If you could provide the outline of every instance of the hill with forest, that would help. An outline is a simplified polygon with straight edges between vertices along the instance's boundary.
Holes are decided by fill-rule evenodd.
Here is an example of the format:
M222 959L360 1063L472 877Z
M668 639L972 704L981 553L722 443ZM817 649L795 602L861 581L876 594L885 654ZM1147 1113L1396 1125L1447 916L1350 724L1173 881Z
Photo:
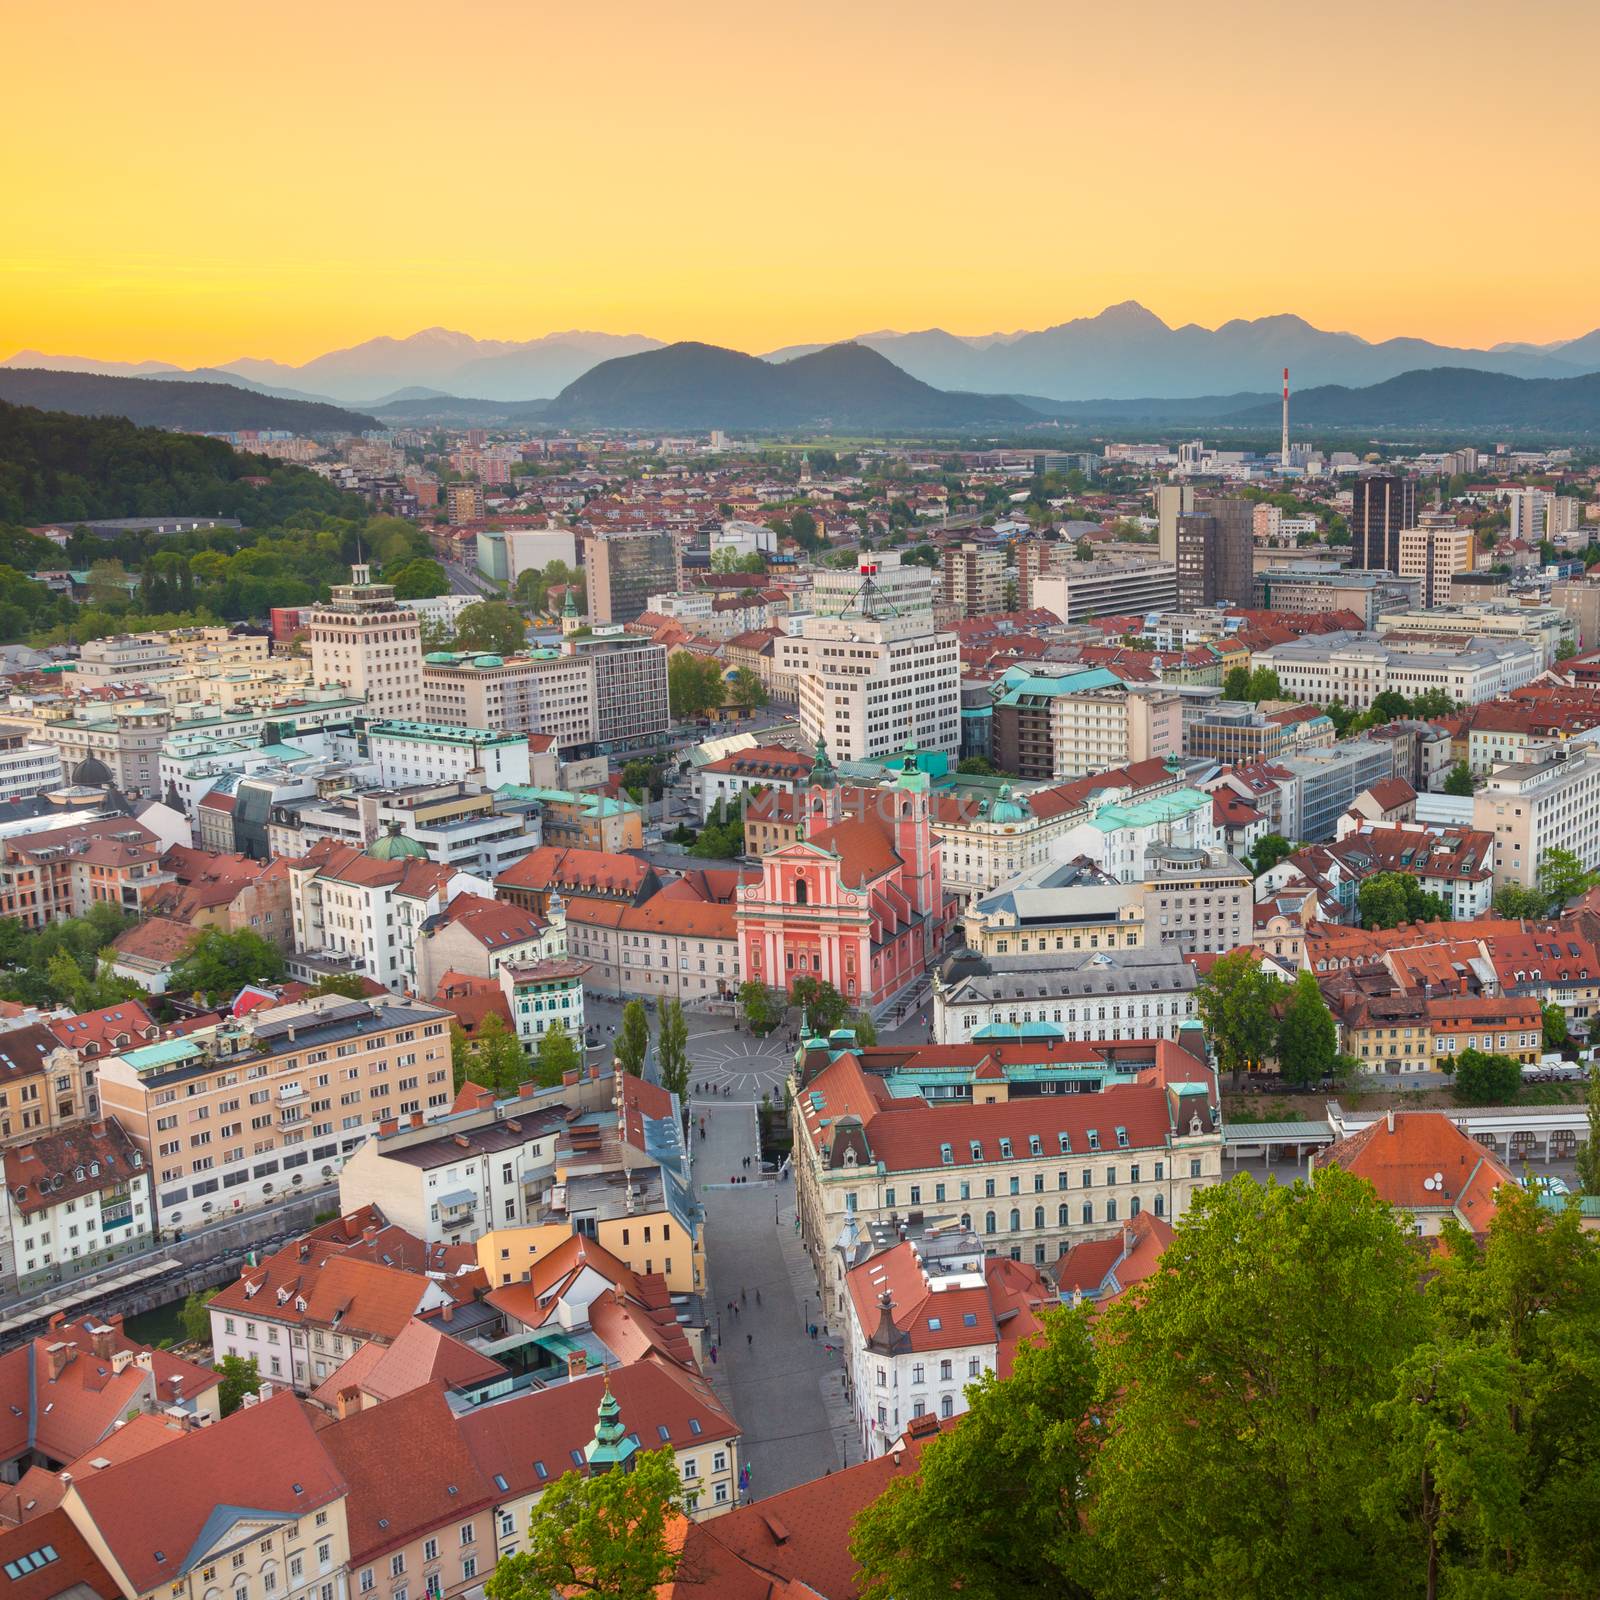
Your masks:
M778 364L716 346L686 342L603 362L563 389L546 410L546 420L567 425L682 430L721 428L740 431L815 428L844 432L950 431L1015 427L1040 420L1037 412L1007 396L941 391L910 376L878 353L856 344L837 345Z
M243 430L280 430L300 434L356 433L380 426L372 417L330 404L287 398L246 389L229 382L199 382L6 367L0 369L0 401L83 416L121 416L139 425L198 432L233 432Z
M238 451L222 441L135 425L122 417L87 417L0 402L0 523L35 525L48 522L71 523L88 519L189 514L234 517L251 526L280 522L297 510L349 516L352 502L341 490L302 468L279 465Z
M1433 430L1491 429L1592 434L1600 431L1600 372L1565 378L1523 378L1493 372L1437 367L1407 372L1363 389L1332 385L1304 390L1292 399L1294 425L1364 428L1399 427ZM1231 425L1265 425L1276 428L1280 415L1279 401L1273 400L1220 416Z

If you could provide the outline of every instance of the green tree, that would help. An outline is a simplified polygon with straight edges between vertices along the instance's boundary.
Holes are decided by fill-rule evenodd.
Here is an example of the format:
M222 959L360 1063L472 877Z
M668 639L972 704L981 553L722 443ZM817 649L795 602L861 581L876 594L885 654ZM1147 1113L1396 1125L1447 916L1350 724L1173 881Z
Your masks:
M450 582L441 564L432 558L421 557L413 559L399 566L388 579L393 585L397 600L412 600L436 597L450 593Z
M226 1355L215 1363L215 1369L220 1376L219 1395L221 1415L226 1417L238 1409L247 1394L259 1394L261 1383L257 1359Z
M515 1094L519 1086L529 1075L528 1057L519 1038L499 1014L490 1011L481 1021L472 1042L474 1065L470 1075L473 1080L494 1091L497 1098L509 1098Z
M1204 1025L1220 1070L1231 1072L1237 1089L1246 1070L1257 1069L1276 1047L1278 1027L1275 1009L1286 996L1287 986L1276 975L1265 969L1248 948L1221 955L1195 989L1196 1009Z
M1377 726L1407 716L1412 708L1405 696L1394 690L1384 690L1374 697L1369 708L1368 715L1370 725Z
M1222 687L1222 699L1243 702L1249 698L1250 669L1246 666L1240 665L1229 669L1224 677Z
M1566 904L1600 883L1600 872L1587 870L1574 852L1561 848L1553 848L1545 852L1538 869L1538 887L1545 895L1552 915Z
M209 1345L211 1341L211 1324L208 1304L218 1291L214 1288L207 1291L197 1291L189 1293L180 1310L179 1318L185 1337L189 1342Z
M847 1007L843 998L831 982L811 975L807 975L796 979L790 987L790 1001L803 1009L805 1030L809 1036L824 1035L843 1025Z
M1451 1091L1458 1103L1469 1105L1504 1105L1512 1102L1521 1086L1520 1065L1508 1055L1487 1053L1469 1047L1457 1056Z
M1457 797L1471 797L1475 791L1475 784L1469 767L1464 760L1454 764L1447 776L1443 788L1443 793Z
M1600 1501L1600 1409L1594 1402L1596 1363L1600 1361L1600 1241L1583 1232L1577 1207L1548 1210L1531 1191L1509 1184L1499 1188L1485 1242L1447 1218L1427 1297L1440 1344L1481 1349L1502 1361L1511 1390L1500 1413L1500 1428L1520 1446L1520 1459L1493 1461L1494 1480L1483 1485L1496 1535L1450 1553L1458 1560L1481 1553L1481 1586L1470 1593L1574 1596L1592 1594L1600 1567L1600 1534L1592 1510ZM1509 1469L1520 1471L1520 1528L1505 1517L1499 1476ZM1470 1592L1466 1582L1446 1587L1449 1594Z
M1272 833L1262 836L1249 856L1249 861L1255 876L1260 876L1294 853L1294 845L1280 834Z
M739 667L735 672L730 685L730 698L735 705L746 710L758 709L767 705L769 697L765 686L757 674L749 667Z
M361 975L352 973L330 973L321 976L308 992L311 997L330 994L352 999L362 999L366 993L364 981Z
M1285 698L1279 678L1274 669L1262 667L1254 669L1249 676L1247 692L1244 698L1254 702L1266 700L1277 700Z
M989 758L982 756L970 756L961 759L957 765L957 772L961 775L990 776L997 775L999 770Z
M779 1000L767 986L758 980L750 979L744 981L739 990L739 1001L746 1021L754 1034L763 1035L771 1031L781 1016L783 1007Z
M677 720L684 721L707 715L723 704L723 686L720 664L713 658L701 656L685 649L672 653L668 663L668 685L671 714Z
M452 1022L450 1030L453 1090L457 1094L473 1074L474 1060L471 1043L459 1022Z
M1396 1543L1363 1508L1363 1493L1374 1472L1373 1409L1396 1392L1399 1369L1427 1327L1420 1285L1423 1262L1403 1223L1366 1182L1332 1166L1286 1188L1241 1177L1198 1193L1179 1222L1159 1272L1105 1313L1099 1341L1103 1393L1117 1398L1091 1471L1098 1593L1110 1600L1213 1600L1220 1595L1256 1600L1285 1595L1338 1595L1343 1600L1389 1600L1395 1592L1387 1560Z
M867 1010L859 1010L852 1013L847 1017L844 1025L854 1032L856 1045L861 1048L871 1048L878 1044L878 1035L875 1022Z
M679 1000L663 1001L658 1021L657 1050L662 1086L669 1092L678 1096L681 1106L687 1111L690 1071L687 1024Z
M455 640L457 649L503 655L516 654L525 648L527 640L527 626L523 618L512 606L500 601L481 601L465 607L456 621Z
M1397 1394L1374 1410L1377 1430L1385 1442L1380 1470L1364 1490L1363 1501L1396 1541L1415 1545L1423 1595L1435 1600L1444 1582L1454 1594L1451 1568L1468 1573L1498 1566L1500 1554L1521 1531L1522 1440L1506 1423L1514 1399L1510 1365L1499 1350L1439 1340L1420 1345L1399 1368Z
M1456 700L1446 691L1439 688L1432 688L1412 698L1408 706L1413 717L1425 720L1431 720L1451 715L1457 708Z
M1514 920L1538 920L1543 918L1547 909L1547 898L1541 891L1516 884L1507 883L1494 893L1492 905L1497 916Z
M588 1596L595 1600L653 1600L676 1573L682 1551L668 1539L669 1524L680 1515L679 1476L671 1447L636 1455L628 1472L615 1469L592 1476L570 1470L545 1489L530 1513L528 1549L500 1558L484 1584L488 1600L550 1600L554 1596Z
M1387 929L1411 923L1447 921L1450 915L1449 907L1440 896L1424 891L1414 876L1399 872L1377 873L1361 883L1357 892L1357 907L1362 927L1368 929Z
M1576 1173L1583 1195L1600 1196L1600 1071L1591 1065L1586 1093L1587 1138L1578 1148L1575 1159Z
M624 1007L621 1027L616 1040L615 1055L624 1072L633 1077L641 1077L649 1048L649 1027L644 1007L639 1000L631 1000Z
M699 835L688 852L698 859L733 860L744 854L745 845L742 814L735 810L730 814L721 798L715 803Z
M1015 1600L1020 1597L1090 1600L1097 1590L1086 1578L1091 1510L1087 1490L1098 1441L1100 1388L1087 1311L1058 1309L1045 1314L1038 1340L1018 1344L1010 1379L987 1373L967 1390L968 1408L958 1427L942 1432L924 1446L918 1472L892 1476L884 1492L857 1515L849 1538L863 1600Z
M581 1053L574 1037L563 1025L557 1023L546 1029L540 1037L535 1052L534 1079L541 1087L555 1087L560 1085L568 1072L577 1071L582 1065Z
M1550 1002L1542 1005L1543 1033L1543 1043L1545 1051L1558 1051L1569 1043L1569 1032L1565 1012L1558 1003Z
M246 927L232 934L208 927L197 934L171 975L169 987L176 994L201 994L210 1001L231 996L247 984L271 984L281 981L285 970L283 954L277 946Z
M1301 970L1291 985L1278 1031L1277 1052L1281 1074L1287 1081L1300 1085L1317 1084L1332 1075L1338 1051L1337 1027L1314 975L1310 970Z
M1555 658L1558 662L1572 659L1578 654L1577 644L1572 639L1563 639L1558 644Z

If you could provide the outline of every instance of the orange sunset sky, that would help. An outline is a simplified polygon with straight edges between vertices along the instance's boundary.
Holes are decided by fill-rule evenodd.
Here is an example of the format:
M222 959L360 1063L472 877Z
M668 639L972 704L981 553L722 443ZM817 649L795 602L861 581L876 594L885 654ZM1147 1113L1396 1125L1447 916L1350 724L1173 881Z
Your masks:
M1133 297L1174 323L1289 311L1375 339L1405 332L1460 344L1572 337L1600 324L1600 209L1595 204L1600 105L1584 80L1600 38L1595 0L1528 0L1519 7L1359 0L1290 8L1260 0L1089 6L1073 0L903 4L517 4L275 0L271 5L0 1L7 84L0 102L0 357L17 349L199 364L250 355L299 362L327 349L439 323L484 337L526 338L570 326L702 338L751 350L891 326L972 332L1045 326Z

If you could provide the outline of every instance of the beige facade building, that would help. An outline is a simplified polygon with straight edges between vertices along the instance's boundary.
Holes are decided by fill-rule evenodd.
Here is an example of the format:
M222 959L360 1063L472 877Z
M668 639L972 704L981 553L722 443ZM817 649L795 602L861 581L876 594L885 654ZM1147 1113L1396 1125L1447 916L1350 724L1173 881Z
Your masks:
M1448 513L1421 512L1415 528L1401 530L1399 537L1399 577L1420 581L1419 604L1426 608L1449 604L1453 575L1472 571L1475 563L1476 536L1472 528L1460 527Z
M1570 851L1585 865L1600 861L1600 756L1559 744L1492 773L1473 797L1473 828L1494 835L1494 888L1507 884L1536 885L1539 866L1548 851L1558 848Z
M507 658L470 652L432 652L424 660L422 670L423 711L428 720L455 725L491 728L517 734L540 733L554 736L558 749L574 749L594 742L596 715L594 672L587 659L555 650L541 649Z
M161 1228L202 1226L206 1220L326 1182L380 1122L406 1115L437 1117L451 1104L450 1013L426 1004L358 1001L328 995L268 1009L178 1038L126 1051L100 1061L96 1073L102 1115L117 1118L153 1173Z
M1002 549L968 542L945 547L941 554L938 602L951 619L977 618L998 613L1005 609L1005 554Z
M364 700L371 715L381 718L413 718L422 697L421 619L416 612L396 602L393 586L370 582L370 569L363 563L352 568L352 583L333 587L331 599L310 612L311 657L314 675L319 683L339 683Z
M1186 953L1227 952L1249 942L1252 933L1254 904L1253 875L1236 860L1224 854L1159 846L1146 853L1147 873L1143 886L1143 905L1147 942L1153 947Z
M1059 782L1148 760L1180 757L1183 750L1183 696L1169 691L1132 692L1122 686L1073 690L1074 676L1093 678L1098 674L1084 673L1060 678L1032 677L1003 696L994 712L995 757L998 765L1027 779Z

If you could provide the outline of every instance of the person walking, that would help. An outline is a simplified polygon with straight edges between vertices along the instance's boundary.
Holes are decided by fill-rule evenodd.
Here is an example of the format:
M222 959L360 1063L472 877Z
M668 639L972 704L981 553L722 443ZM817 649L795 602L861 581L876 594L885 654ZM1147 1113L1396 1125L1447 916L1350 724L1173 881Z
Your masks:
M760 1307L762 1303L760 1291L758 1287L755 1297L757 1306Z
M747 1348L753 1348L753 1333L747 1333Z

